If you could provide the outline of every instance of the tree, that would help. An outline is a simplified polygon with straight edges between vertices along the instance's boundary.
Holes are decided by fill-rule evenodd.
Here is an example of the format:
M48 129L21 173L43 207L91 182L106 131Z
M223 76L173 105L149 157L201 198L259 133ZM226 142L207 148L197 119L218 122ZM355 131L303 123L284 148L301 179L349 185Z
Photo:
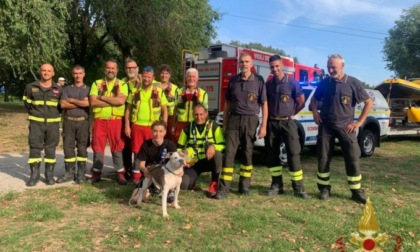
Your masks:
M25 84L37 78L37 71L42 63L46 62L50 62L57 68L65 66L65 62L61 60L67 40L64 31L65 23L65 19L67 15L66 6L66 1L42 1L38 0L30 1L8 0L2 0L0 3L0 60L2 64L0 67L1 81L5 86L6 92L20 97ZM16 85L17 89L9 90L11 85ZM5 102L9 97L5 95Z
M172 65L175 79L181 80L182 70L181 53L183 49L197 50L208 45L210 41L216 34L213 22L219 18L219 14L213 10L207 1L185 0L165 0L167 1L155 0L141 1L137 0L125 1L103 0L97 2L97 8L102 9L104 13L104 21L106 29L106 33L110 35L118 46L124 58L129 57L134 57L140 65L148 65L156 67L164 63Z
M394 71L397 76L404 78L420 77L420 4L418 4L409 9L404 11L399 20L395 21L395 26L389 30L389 37L386 37L383 51L385 55L384 59L387 63L387 68L392 71Z
M271 46L267 46L263 45L260 43L254 42L246 43L242 43L238 41L232 40L229 44L234 46L238 46L246 48L250 48L268 52L284 56L290 57L291 56L284 51L285 50L274 48ZM299 62L297 57L294 57L295 64Z

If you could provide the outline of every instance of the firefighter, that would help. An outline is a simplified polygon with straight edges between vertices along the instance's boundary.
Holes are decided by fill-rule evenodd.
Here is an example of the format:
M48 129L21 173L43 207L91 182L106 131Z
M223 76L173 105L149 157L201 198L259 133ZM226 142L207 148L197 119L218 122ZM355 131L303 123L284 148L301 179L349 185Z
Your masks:
M86 181L85 175L87 159L87 148L89 144L89 102L88 98L90 90L84 83L85 69L79 65L75 65L72 70L74 81L74 85L69 85L64 88L60 103L62 108L64 109L63 138L63 143L65 167L65 174L56 181L57 183L61 183L73 180L75 178L76 183L80 184ZM75 150L76 146L77 148L77 156ZM77 164L77 174L76 171L76 162Z
M220 183L216 198L221 199L227 195L233 178L234 164L234 159L239 145L243 153L240 168L239 193L247 195L250 194L250 189L251 175L253 167L252 162L252 155L256 132L259 121L259 111L262 110L262 120L258 135L259 139L265 137L266 133L267 116L268 112L267 103L266 89L263 77L251 72L253 65L252 59L250 55L246 53L242 53L239 57L239 65L241 73L231 78L228 87L226 91L223 120L223 130L225 134L226 146L226 151L224 159L224 164L220 178Z
M327 66L330 77L322 80L315 92L311 100L311 108L315 123L319 125L317 141L318 157L318 177L317 184L320 191L320 199L324 200L329 198L331 193L330 176L330 164L335 137L339 140L344 158L349 188L352 193L351 199L357 202L366 204L366 197L361 185L362 178L359 164L360 150L357 139L356 134L357 129L362 125L373 105L372 101L358 79L344 73L345 62L343 57L338 54L328 56ZM364 107L358 120L354 122L355 105L360 102L364 102ZM319 113L317 105L322 100L322 104Z
M61 120L59 102L62 91L61 87L54 83L52 79L55 73L54 68L51 64L46 63L41 65L39 72L40 74L40 80L26 85L23 97L24 104L27 110L29 117L29 135L28 135L30 150L28 163L29 163L31 174L25 186L34 186L39 182L40 174L40 165L42 161L41 154L41 150L45 151L44 161L45 165L45 177L47 186L55 184L54 177L54 167L56 163L56 158L55 154L56 148L59 142L59 123Z
M186 161L188 164L185 170L182 179L181 189L194 189L197 178L204 172L211 172L211 179L208 192L210 196L215 196L218 186L219 175L223 166L222 152L225 148L225 143L222 129L212 120L208 119L208 113L206 108L202 104L198 104L193 108L194 121L185 126L181 133L178 143L178 150L186 150L191 159Z
M151 84L154 78L154 68L147 66L143 69L142 76L142 84L137 90L136 87L127 99L127 105L125 113L125 132L126 136L131 138L131 151L137 155L144 141L152 138L153 136L151 126L154 121L158 121L162 116L163 122L167 123L167 100L162 89ZM140 171L138 166L136 163L133 168L133 183L138 184L141 177Z
M92 130L92 149L94 152L91 182L94 183L101 180L101 172L103 168L104 153L107 139L109 141L111 152L112 152L113 164L117 172L117 182L121 185L126 185L125 173L122 156L122 151L124 147L123 130L123 120L125 108L125 104L128 94L128 85L117 78L118 67L116 60L110 59L105 62L104 71L105 77L94 82L92 85L89 98L91 106L93 106L94 120Z
M128 58L125 65L126 76L121 80L128 84L128 93L131 94L134 89L138 89L142 82L141 76L139 73L139 69L137 64L135 60ZM133 154L131 148L131 139L124 134L124 140L123 159L123 163L125 170L125 176L126 180L132 179L133 161ZM125 119L123 126L125 130Z
M299 85L295 80L284 73L282 60L279 55L274 55L269 58L269 63L273 78L266 83L268 107L268 112L267 135L265 138L265 145L267 149L268 159L268 165L272 178L271 188L267 190L267 194L271 196L284 193L283 187L282 172L283 168L279 157L280 153L280 145L283 141L286 147L289 172L292 182L292 186L295 196L305 199L308 197L304 189L303 180L303 173L300 161L300 155L301 149L297 125L293 117L304 107L305 101L304 95Z
M193 113L193 107L198 104L202 104L208 110L208 96L207 92L197 86L199 78L199 74L197 69L193 68L189 68L186 72L186 83L185 87L177 89L175 100L174 121L172 130L174 135L175 141L177 142L183 128L190 122L194 120Z
M171 74L172 74L172 70L170 66L166 64L162 64L159 68L160 76L160 83L156 84L159 87L164 91L166 97L168 102L167 106L168 114L167 128L169 129L173 129L174 116L175 98L178 87L174 84L170 82ZM167 130L167 132L165 138L169 139L171 141L175 142L174 136L172 130Z

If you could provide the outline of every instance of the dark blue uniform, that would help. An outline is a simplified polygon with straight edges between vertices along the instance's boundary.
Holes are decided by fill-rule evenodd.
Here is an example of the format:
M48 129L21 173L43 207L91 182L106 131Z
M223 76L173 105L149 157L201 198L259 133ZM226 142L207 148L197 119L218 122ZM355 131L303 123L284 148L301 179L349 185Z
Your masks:
M62 120L60 115L61 111L59 104L62 88L53 82L51 87L47 88L42 87L38 80L27 85L24 92L23 100L28 112L30 125L29 126L29 140L30 150L28 163L29 163L31 171L31 177L26 186L34 186L39 180L39 174L40 164L42 161L41 152L44 148L45 154L44 160L45 164L45 171L46 183L50 185L54 184L53 172L56 161L55 153L59 140L59 122Z
M339 82L332 78L324 79L317 88L314 94L314 99L322 102L320 114L322 122L319 127L317 147L318 149L318 178L317 183L320 190L326 189L330 192L330 164L335 138L339 139L345 161L348 184L351 190L361 190L361 176L359 162L360 153L361 154L356 135L356 133L350 133L346 131L347 126L354 121L355 104L368 100L369 96L362 86L359 80L349 75L345 75Z
M239 193L248 193L252 169L252 155L256 132L259 122L258 116L261 106L267 99L266 90L263 77L254 73L246 80L242 79L241 73L230 79L228 88L225 97L230 104L231 109L228 118L227 124L225 142L226 140L226 151L224 159L224 164L220 178L220 190L223 194L229 190L234 168L234 159L238 148L240 145L243 152L240 169Z
M283 167L279 159L280 151L280 145L283 141L286 147L289 169L289 174L291 177L293 190L297 196L306 197L306 193L304 193L303 178L303 172L301 168L300 157L301 148L299 138L297 125L293 117L296 109L296 99L303 95L302 91L298 83L293 79L286 75L280 80L274 78L266 83L268 107L269 114L267 128L267 135L265 139L265 144L268 155L268 165L272 178L272 183L271 187L268 191L269 195L283 193L283 186L282 173Z
M87 148L89 144L89 140L90 136L89 131L90 127L89 122L89 107L82 108L76 107L78 108L66 109L64 112L63 135L63 144L66 174L57 180L58 183L64 182L72 180L75 174L76 164L77 163L78 169L75 182L80 183L85 181L84 173L86 169L87 155ZM85 85L78 87L74 85L70 85L63 88L62 100L66 100L70 98L81 100L87 99L89 95L90 89ZM76 146L77 148L77 156L75 150Z

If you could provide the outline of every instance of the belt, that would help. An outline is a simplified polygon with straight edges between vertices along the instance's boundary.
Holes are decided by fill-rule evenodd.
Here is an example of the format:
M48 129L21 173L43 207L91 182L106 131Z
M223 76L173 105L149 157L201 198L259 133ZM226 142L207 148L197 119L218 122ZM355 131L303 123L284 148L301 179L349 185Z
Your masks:
M77 117L65 116L66 121L67 120L74 121L83 121L87 119L86 117Z
M295 119L294 116L286 116L280 117L274 116L270 116L270 118L268 119L273 120L278 120L276 121L285 120L293 120Z
M123 118L121 117L115 116L112 116L108 117L99 117L94 119L105 120L120 120Z

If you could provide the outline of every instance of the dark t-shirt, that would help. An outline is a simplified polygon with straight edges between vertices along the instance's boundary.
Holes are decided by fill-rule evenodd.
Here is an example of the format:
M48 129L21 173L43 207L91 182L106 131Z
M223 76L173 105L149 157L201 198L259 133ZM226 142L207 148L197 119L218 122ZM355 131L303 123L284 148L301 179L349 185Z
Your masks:
M176 151L176 147L174 143L164 138L164 142L159 147L154 144L152 139L149 139L144 142L141 147L139 153L138 153L136 158L141 161L145 161L146 162L146 166L148 166L161 163L164 158L162 154L165 148L167 153Z
M320 114L322 121L332 128L341 129L345 129L348 125L354 121L355 105L368 99L369 99L369 96L362 86L361 82L357 79L346 74L341 80L337 81L332 78L327 78L322 80L315 92L313 97L318 101L322 101L321 112Z
M72 85L64 87L61 99L65 100L69 98L73 98L79 100L83 100L89 96L89 94L90 90L88 86L84 85L80 87L76 87L75 85ZM89 114L89 107L84 107L86 108L81 108L65 109L65 114L66 116L77 117L83 117L87 118Z
M298 83L294 79L289 77L286 74L280 81L275 78L267 82L266 86L269 116L282 117L289 116L293 116L295 112L296 102L295 103L296 98L304 94L303 93Z
M267 101L266 90L264 80L262 76L256 74L252 74L247 80L243 80L240 73L230 79L228 88L226 92L225 98L230 102L230 113L234 114L245 115L255 115L259 114L261 104Z

